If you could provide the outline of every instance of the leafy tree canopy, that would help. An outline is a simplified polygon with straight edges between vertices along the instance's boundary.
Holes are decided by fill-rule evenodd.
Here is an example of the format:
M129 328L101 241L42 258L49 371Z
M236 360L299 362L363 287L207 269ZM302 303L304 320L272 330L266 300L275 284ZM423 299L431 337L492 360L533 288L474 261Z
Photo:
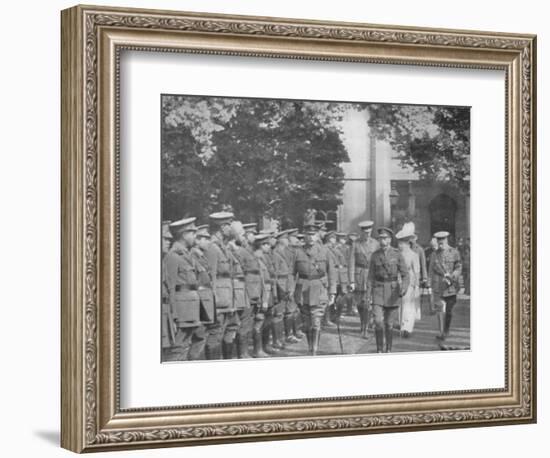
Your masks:
M410 168L418 174L420 179L425 180L450 182L464 192L469 189L470 167L470 109L466 107L431 106L394 105L388 104L373 104L368 106L370 115L369 125L379 139L388 141L396 153L402 164Z
M162 130L163 172L163 215L166 220L191 215L204 219L211 212L230 205L242 220L258 220L263 215L287 219L282 222L284 226L300 225L305 208L331 209L339 205L344 175L340 163L350 161L340 137L339 122L342 115L342 105L333 103L254 99L211 98L187 96L164 96L162 102L163 117Z

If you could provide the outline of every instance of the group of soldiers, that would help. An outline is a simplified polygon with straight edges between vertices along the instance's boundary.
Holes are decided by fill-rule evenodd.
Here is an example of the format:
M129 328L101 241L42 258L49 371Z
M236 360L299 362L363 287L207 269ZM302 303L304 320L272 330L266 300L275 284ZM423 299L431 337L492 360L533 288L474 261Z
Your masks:
M197 226L194 216L163 225L162 296L162 361L273 357L306 338L310 355L318 354L321 329L337 327L341 313L359 315L361 336L368 339L370 330L374 328L377 352L391 352L395 320L402 298L410 286L411 276L401 252L392 246L393 230L383 227L376 228L376 238L372 236L374 224L371 220L359 223L359 234L350 234L327 231L325 223L316 221L305 226L303 235L296 229L258 231L256 223L242 224L229 211L210 214L208 224ZM453 308L455 303L461 266L459 252L448 245L448 233L436 233L438 246L430 256L428 270L425 261L422 282L431 284L435 304L440 315L440 339L444 340L449 332ZM404 234L415 250L424 251L416 242L415 234Z

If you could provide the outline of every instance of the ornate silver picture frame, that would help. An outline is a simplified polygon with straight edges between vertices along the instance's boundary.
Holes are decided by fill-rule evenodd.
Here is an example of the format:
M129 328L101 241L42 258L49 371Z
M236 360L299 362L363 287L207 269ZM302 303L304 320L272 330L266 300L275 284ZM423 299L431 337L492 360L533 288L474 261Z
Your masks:
M536 37L532 35L390 26L86 6L76 6L61 12L62 109L62 249L61 358L62 363L61 446L72 451L83 452L371 433L527 423L536 422ZM504 71L505 77L505 174L502 198L505 203L505 270L504 388L473 390L334 397L306 397L301 399L136 408L122 408L120 400L120 198L120 53L129 50L139 52L184 53L288 59L288 66L297 59Z

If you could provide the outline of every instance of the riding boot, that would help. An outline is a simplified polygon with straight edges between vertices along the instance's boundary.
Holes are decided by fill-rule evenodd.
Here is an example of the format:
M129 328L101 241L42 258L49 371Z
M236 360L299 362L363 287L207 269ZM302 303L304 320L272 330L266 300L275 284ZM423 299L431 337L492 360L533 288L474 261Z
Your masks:
M312 332L312 347L311 352L312 356L316 356L316 355L318 351L320 335L320 330L318 329L313 329Z
M379 328L375 329L376 342L377 350L378 353L382 353L383 351L384 336L384 332L383 329L377 329Z
M261 331L253 330L253 357L256 358L264 358L270 356L262 350L262 336Z
M243 334L237 335L237 345L238 357L241 359L245 359L250 358L249 352L248 351L248 347L249 333L245 333L247 334Z
M310 329L306 331L306 335L308 344L308 350L310 355L312 354L313 350L313 331Z
M448 336L449 334L452 317L452 313L447 312L445 313L444 332L444 336Z
M233 341L231 342L223 342L222 346L223 358L226 359L233 359L235 342Z
M284 332L283 327L284 325L282 320L278 322L273 324L273 336L274 340L273 347L280 350L284 350L286 346L285 347Z
M385 337L386 339L386 351L387 353L391 353L392 349L393 331L392 327L386 327Z
M270 342L270 338L272 327L273 326L270 326L262 330L262 340L263 348L264 352L270 355L277 354L279 350L274 347Z

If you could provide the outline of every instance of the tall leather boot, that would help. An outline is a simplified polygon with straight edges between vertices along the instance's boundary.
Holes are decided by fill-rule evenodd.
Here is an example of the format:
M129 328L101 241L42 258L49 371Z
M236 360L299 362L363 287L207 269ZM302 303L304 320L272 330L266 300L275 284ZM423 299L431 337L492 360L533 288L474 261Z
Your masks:
M444 331L443 335L446 337L449 335L450 327L452 319L452 313L446 312L445 315L444 327Z
M313 330L309 329L306 331L306 335L308 344L308 351L311 356L313 349L312 331Z
M292 334L294 334L295 320L293 316L289 315L284 317L284 323L285 341L289 343L296 343L300 341L296 337Z
M222 344L222 348L223 358L226 359L233 359L235 342L234 341L230 342L225 342L225 340Z
M320 335L320 329L313 329L312 332L312 348L311 352L312 356L316 356L318 351Z
M255 330L253 330L253 357L256 358L264 358L270 356L262 350L262 335L261 331Z
M385 331L386 347L386 352L389 353L392 351L393 330L392 327L387 326Z
M294 335L298 340L302 340L305 335L303 331L303 325L302 318L299 312L293 318L293 323L292 321Z
M279 350L284 350L286 346L285 345L283 325L283 320L281 320L273 324L273 347Z
M377 353L382 353L383 351L384 337L384 331L385 330L376 328L375 330Z
M262 332L262 340L263 348L264 352L270 355L277 354L279 350L272 346L270 342L272 327L270 324L269 326L263 329Z
M238 358L243 359L251 358L248 352L248 341L249 333L244 333L246 334L238 334L236 337L237 342L237 346Z

